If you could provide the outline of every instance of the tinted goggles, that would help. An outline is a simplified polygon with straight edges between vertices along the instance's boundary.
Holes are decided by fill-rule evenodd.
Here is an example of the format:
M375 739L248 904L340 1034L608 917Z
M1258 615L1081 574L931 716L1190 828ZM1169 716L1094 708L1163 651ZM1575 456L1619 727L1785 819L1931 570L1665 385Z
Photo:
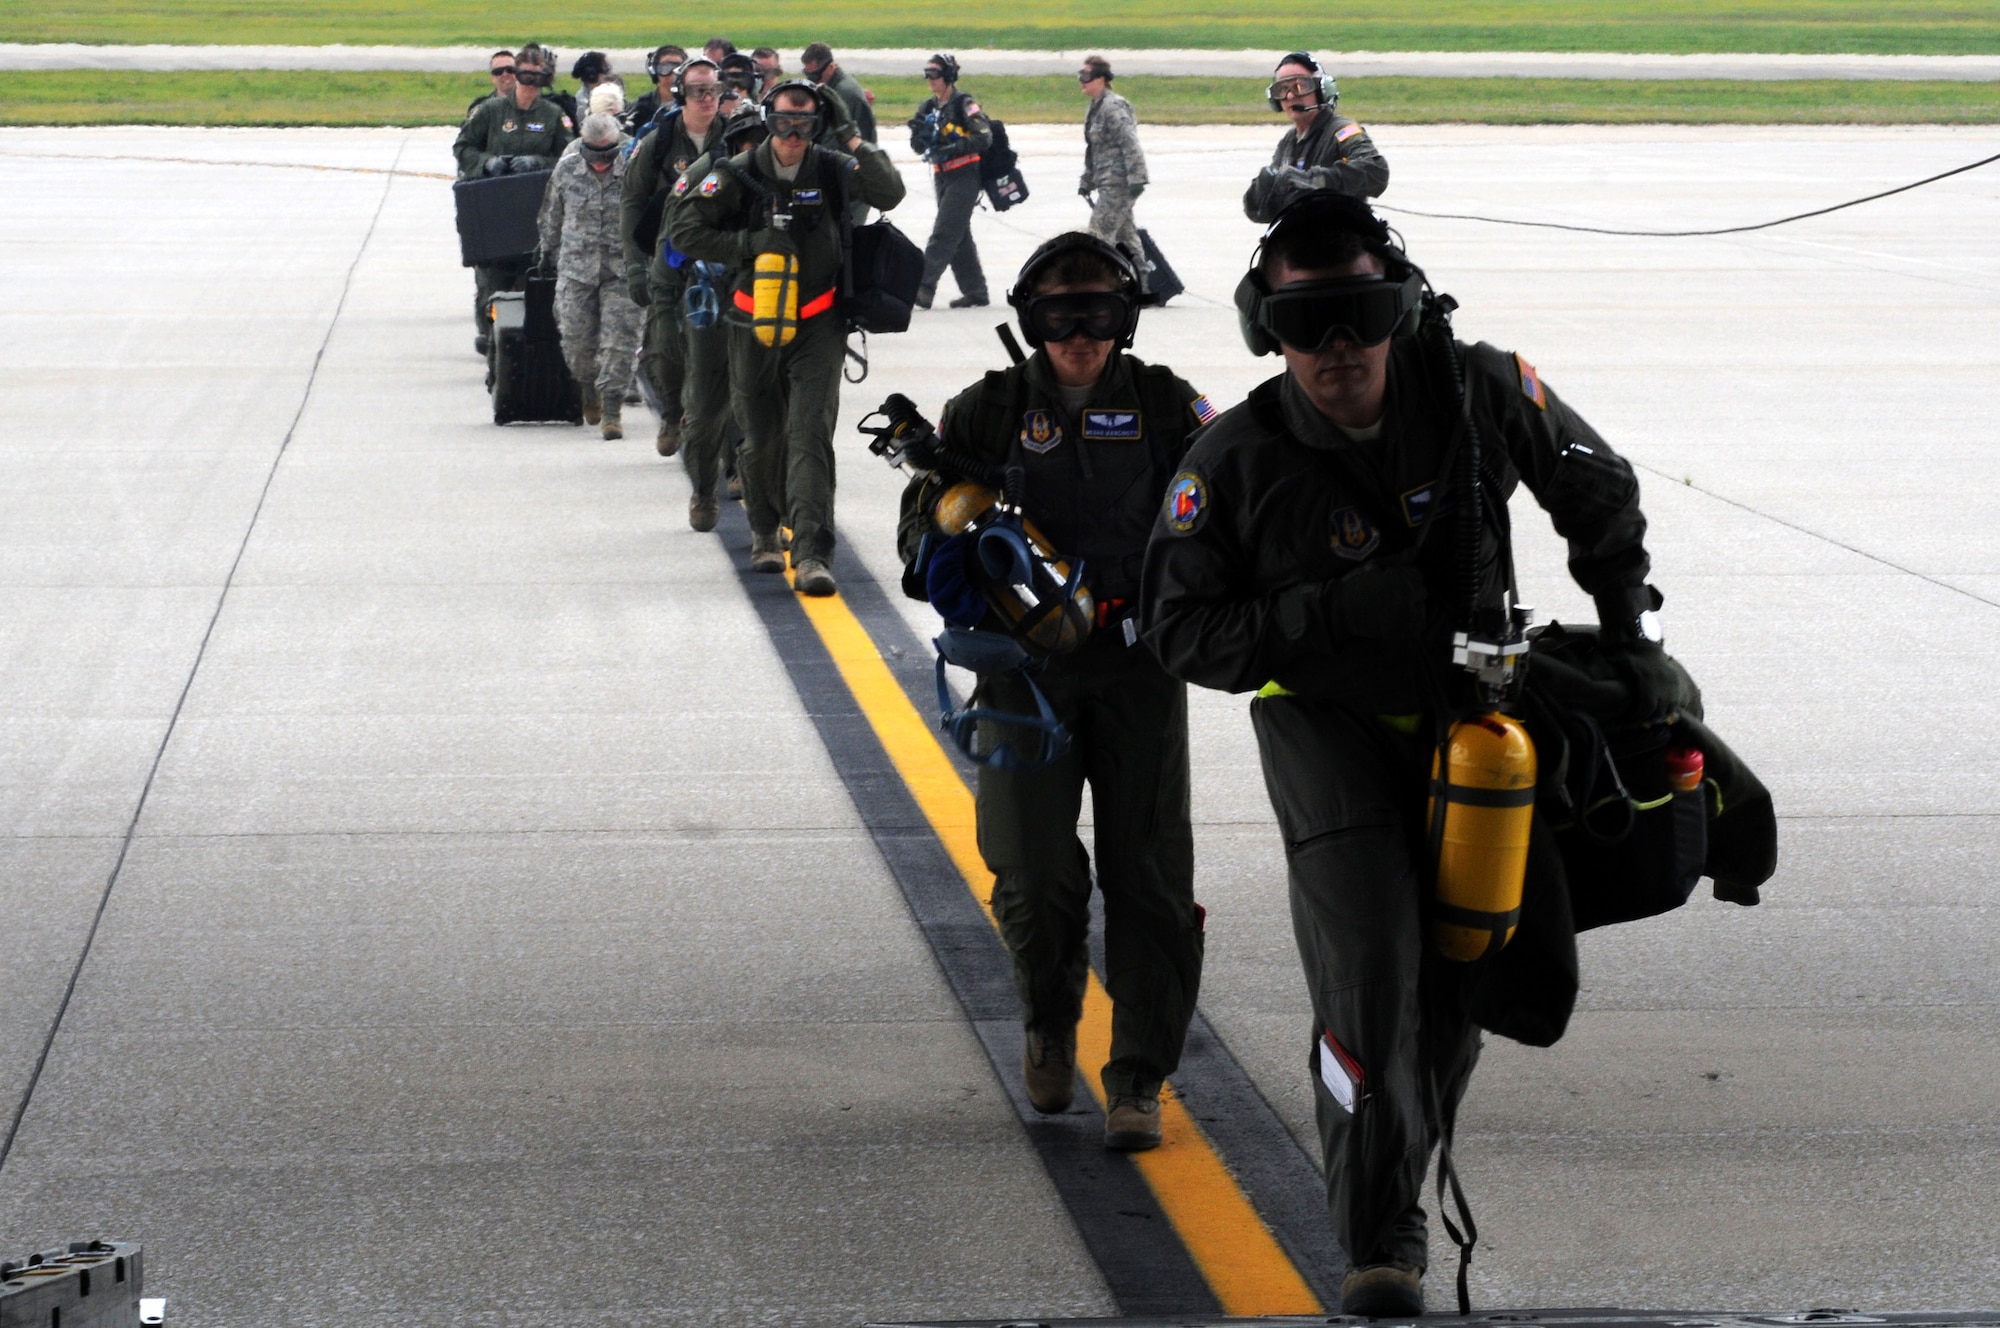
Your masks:
M1121 337L1131 315L1132 303L1128 294L1112 291L1091 291L1040 295L1031 298L1022 310L1024 329L1038 342L1061 342L1078 335L1099 341L1116 341Z
M817 112L774 111L769 114L767 121L770 135L775 138L811 138L817 133L819 118Z
M516 73L516 67L511 65L492 67L489 72L492 77L513 77Z
M1397 282L1371 275L1305 282L1283 288L1258 300L1255 322L1290 349L1312 352L1321 350L1337 339L1361 346L1373 346L1389 338L1416 302L1418 278Z
M602 147L595 147L588 144L580 144L580 152L589 163L603 163L613 161L619 154L622 144L618 142Z

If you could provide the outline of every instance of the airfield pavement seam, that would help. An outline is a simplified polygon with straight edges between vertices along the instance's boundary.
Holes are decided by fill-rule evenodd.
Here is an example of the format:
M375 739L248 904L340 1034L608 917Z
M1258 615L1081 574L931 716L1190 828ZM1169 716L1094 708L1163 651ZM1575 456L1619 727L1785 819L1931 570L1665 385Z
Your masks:
M78 955L0 1146L0 1169L7 1162L90 954L112 895L127 860L166 751L176 731L182 713L281 465L309 404L327 350L351 292L356 271L373 238L395 181L395 171L410 140L406 134L392 162L378 203L346 274L327 328L314 355L297 408L275 452L201 638L154 753Z
M1654 54L1539 52L1332 51L1321 56L1332 72L1345 77L1546 78L1617 80L1799 80L1803 79L2000 82L2000 55L1894 55L1748 53ZM303 45L100 45L80 43L0 43L0 70L268 70L485 72L491 46ZM1283 52L1276 50L1171 49L1009 50L974 48L960 52L968 76L1068 75L1085 53L1102 54L1120 74L1266 78ZM917 75L929 49L840 47L841 66L857 76ZM615 70L642 71L648 52L638 49L607 50Z

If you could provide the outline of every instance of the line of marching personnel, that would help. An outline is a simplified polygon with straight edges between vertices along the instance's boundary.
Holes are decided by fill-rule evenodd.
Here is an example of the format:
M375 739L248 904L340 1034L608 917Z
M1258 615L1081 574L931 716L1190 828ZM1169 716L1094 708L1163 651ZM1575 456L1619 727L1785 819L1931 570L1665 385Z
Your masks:
M1571 573L1599 607L1603 639L1635 721L1671 714L1684 679L1664 654L1634 470L1517 355L1455 340L1450 308L1365 201L1386 188L1388 167L1359 125L1334 113L1338 88L1308 53L1291 53L1276 67L1267 98L1293 124L1244 194L1245 213L1267 226L1234 296L1247 348L1282 358L1283 371L1222 412L1177 374L1129 353L1146 298L1144 264L1126 232L1144 173L1095 173L1136 141L1101 60L1078 70L1098 125L1081 191L1109 204L1092 224L1037 248L1006 293L1032 355L973 383L943 406L935 431L905 398L885 406L912 474L897 529L905 592L934 606L977 674L967 748L978 756L977 831L1023 1009L1025 1092L1038 1111L1064 1112L1074 1098L1091 889L1102 891L1112 1028L1104 1085L1108 1149L1158 1146L1161 1087L1177 1067L1201 983L1205 913L1195 902L1186 683L1256 695L1249 710L1287 857L1292 916L1313 1010L1306 1040L1331 1224L1348 1261L1341 1312L1376 1316L1421 1313L1429 1237L1420 1192L1432 1153L1451 1128L1487 1028L1539 1043L1560 1037L1576 987L1569 919L1542 920L1544 970L1446 962L1425 939L1426 792L1441 722L1475 697L1451 641L1466 612L1513 603L1506 497L1525 483L1569 544ZM545 219L575 371L611 432L643 321L646 375L659 403L658 451L685 453L693 527L712 530L731 462L750 518L752 567L793 574L800 593L832 594L834 429L845 337L832 305L841 261L836 217L899 204L904 185L825 45L812 46L803 80L760 69L756 88L733 82L728 54L656 52L661 100L629 136L609 113L587 115L573 151L527 87L474 112L500 130L460 153L531 154L556 161ZM968 305L987 300L955 161L978 154L982 117L942 55L929 62L933 96L911 123L937 177L940 231L926 255L924 299L949 266ZM1467 435L1484 441L1471 493L1446 481ZM1536 883L1547 844L1530 848L1528 911L1568 908ZM1077 837L1084 787L1092 793L1094 848ZM774 289L797 304L788 323L763 306ZM513 54L517 72L549 64L531 46ZM1033 580L1053 566L1077 573L1050 586ZM1042 591L1023 613L1020 586Z

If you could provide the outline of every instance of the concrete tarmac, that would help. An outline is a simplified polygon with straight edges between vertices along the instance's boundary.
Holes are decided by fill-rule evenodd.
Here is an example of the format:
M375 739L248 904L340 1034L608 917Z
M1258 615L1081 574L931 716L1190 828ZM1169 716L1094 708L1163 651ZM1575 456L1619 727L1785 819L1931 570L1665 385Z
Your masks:
M855 1323L859 1320L1109 1314L1106 1290L943 983L716 540L685 527L686 479L634 434L488 423L444 182L388 172L449 170L449 132L117 130L0 134L0 251L10 255L0 439L0 917L0 1130L34 1087L0 1176L0 1254L97 1234L145 1241L150 1285L182 1324ZM2000 946L1992 897L1996 754L1982 742L2000 630L1996 178L1980 173L1772 233L1653 241L1400 219L1414 256L1462 302L1461 334L1519 350L1641 470L1670 645L1703 683L1711 720L1772 786L1785 860L1755 911L1712 902L1584 938L1584 992L1568 1039L1549 1052L1493 1041L1467 1101L1458 1158L1485 1237L1471 1276L1477 1305L1991 1310L2000 1294L1990 1215L2000 1178ZM1728 225L1820 206L1987 155L1984 130L1382 129L1393 205L1614 226ZM1204 1011L1293 1131L1310 1138L1305 998L1290 940L1280 854L1240 697L1193 694L1199 894L1211 911ZM1277 130L1147 130L1153 181L1138 211L1191 290L1143 322L1137 352L1172 364L1224 406L1276 368L1241 349L1228 296L1256 237L1236 199ZM871 338L872 376L843 397L842 562L892 583L896 477L865 453L851 424L891 390L931 407L1001 359L994 309L921 314L916 336ZM1030 203L974 223L995 291L1040 238L1083 221L1074 130L1019 128ZM1588 619L1557 542L1524 494L1515 511L1523 592L1549 617ZM901 152L912 190L897 224L928 233L929 183ZM1448 1299L1449 1246L1437 1241L1433 1306Z

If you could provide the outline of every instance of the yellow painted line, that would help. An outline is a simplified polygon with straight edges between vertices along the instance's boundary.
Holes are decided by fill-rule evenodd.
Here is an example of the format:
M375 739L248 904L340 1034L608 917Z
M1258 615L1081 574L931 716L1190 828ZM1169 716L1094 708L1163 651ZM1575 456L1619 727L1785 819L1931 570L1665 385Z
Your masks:
M1325 1310L1242 1191L1194 1119L1168 1086L1161 1095L1162 1147L1131 1156L1227 1315L1317 1315ZM993 878L978 850L973 795L939 742L934 728L919 713L888 668L870 635L838 595L799 600L889 757L990 920ZM1094 972L1090 973L1077 1041L1080 1067L1100 1067L1110 1059L1111 1001ZM1105 1095L1095 1073L1083 1076L1102 1107Z

